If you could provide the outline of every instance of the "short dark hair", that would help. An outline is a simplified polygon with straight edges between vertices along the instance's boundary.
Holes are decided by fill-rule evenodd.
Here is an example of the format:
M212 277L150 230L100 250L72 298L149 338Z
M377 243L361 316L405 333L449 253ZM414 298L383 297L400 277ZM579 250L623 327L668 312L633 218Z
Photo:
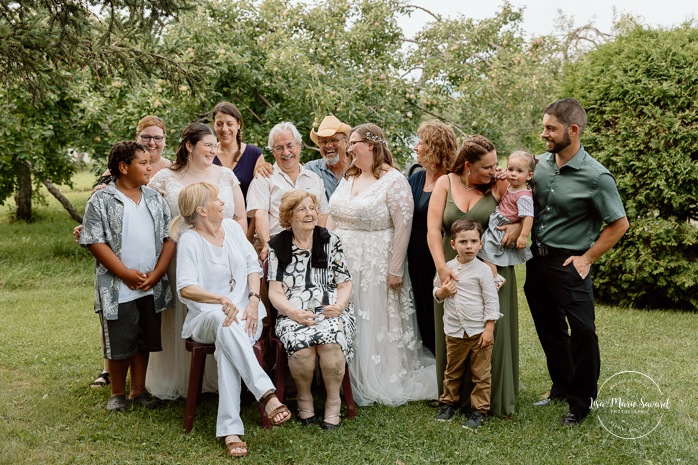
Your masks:
M454 222L451 228L451 236L452 240L455 240L457 234L464 231L476 230L481 237L483 232L482 226L479 222L473 219L469 218L461 218Z
M577 100L572 98L563 98L552 103L547 106L544 113L556 117L566 128L573 124L577 125L580 129L580 136L583 132L587 123L587 118L585 110Z
M142 144L134 141L117 142L110 150L108 161L108 168L112 177L116 179L121 175L119 168L119 164L122 162L129 166L135 157L136 152L140 151L148 153L148 148Z

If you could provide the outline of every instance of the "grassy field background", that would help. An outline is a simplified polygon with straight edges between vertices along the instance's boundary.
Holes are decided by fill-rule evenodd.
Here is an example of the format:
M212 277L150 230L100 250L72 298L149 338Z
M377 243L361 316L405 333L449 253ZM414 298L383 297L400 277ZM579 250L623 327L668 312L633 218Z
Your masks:
M37 207L37 221L30 224L11 222L11 204L0 209L0 464L212 464L227 460L223 446L215 439L216 395L204 395L191 434L182 433L184 401L166 402L163 408L153 412L140 409L110 415L105 409L109 389L93 390L87 386L101 368L97 318L92 309L93 258L73 242L71 231L75 223L57 202L50 199L47 205ZM549 464L566 463L635 464L698 464L698 367L698 314L663 311L643 311L598 305L597 324L602 354L602 381L627 369L648 374L671 402L656 431L638 440L619 439L603 428L594 413L578 428L562 428L558 422L567 410L562 404L538 409L530 404L541 397L549 387L544 360L521 289L525 269L519 269L521 372L517 413L509 419L492 419L475 433L462 430L463 415L448 424L434 421L435 410L429 402L419 402L395 408L380 406L359 409L356 420L346 420L339 431L328 433L316 428L303 428L296 422L268 431L261 429L255 403L243 409L250 454L239 462L261 464L484 464ZM81 211L84 207L94 177L88 172L80 172L73 190L63 186L62 190Z

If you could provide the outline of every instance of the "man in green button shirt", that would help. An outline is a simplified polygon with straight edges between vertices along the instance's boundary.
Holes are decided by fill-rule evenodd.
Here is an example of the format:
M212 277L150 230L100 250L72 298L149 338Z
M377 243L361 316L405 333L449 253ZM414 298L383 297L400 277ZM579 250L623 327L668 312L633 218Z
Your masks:
M580 139L586 125L586 113L577 100L566 98L550 104L545 110L542 136L545 141L548 152L539 156L534 176L536 188L534 193L535 211L532 239L533 258L527 262L527 273L524 289L540 342L545 353L552 386L549 397L535 404L546 405L553 401L567 401L570 411L562 420L562 425L576 425L588 415L592 398L596 399L600 365L600 355L595 323L593 285L590 272L591 265L620 239L630 226L613 177L607 169L589 155L581 144Z

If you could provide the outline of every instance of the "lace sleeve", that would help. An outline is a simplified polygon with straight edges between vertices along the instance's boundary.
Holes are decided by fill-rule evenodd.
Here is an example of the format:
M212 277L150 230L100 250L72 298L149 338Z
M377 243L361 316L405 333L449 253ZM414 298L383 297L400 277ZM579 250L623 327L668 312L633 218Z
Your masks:
M165 181L166 177L165 170L161 170L153 176L150 180L147 186L158 192L161 196L165 196L165 188L166 190Z
M387 193L387 198L388 208L394 228L393 249L390 266L389 274L396 276L403 276L405 259L411 231L413 217L414 205L413 199L409 185L401 173L398 172L388 173L394 177Z
M240 185L240 181L239 180L235 174L234 171L226 167L222 167L221 170L222 172L222 176L224 176L224 182L230 184L231 188L233 188L238 185Z

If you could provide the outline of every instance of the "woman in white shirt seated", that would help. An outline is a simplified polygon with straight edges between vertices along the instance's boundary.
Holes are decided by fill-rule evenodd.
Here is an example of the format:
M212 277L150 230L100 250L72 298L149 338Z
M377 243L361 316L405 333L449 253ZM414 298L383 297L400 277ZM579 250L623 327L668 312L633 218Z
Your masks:
M178 201L180 215L173 220L170 230L171 237L177 242L177 289L181 299L188 309L181 336L203 343L216 343L215 356L218 368L219 403L216 436L223 437L229 454L233 456L247 455L247 445L239 438L245 431L240 415L240 398L241 378L252 393L264 406L272 425L279 425L290 419L291 413L276 397L273 383L257 361L251 345L261 336L262 327L261 321L266 314L264 306L260 304L259 291L261 270L253 247L247 240L241 227L234 220L223 217L223 201L219 200L217 186L204 182L188 185L181 191Z

